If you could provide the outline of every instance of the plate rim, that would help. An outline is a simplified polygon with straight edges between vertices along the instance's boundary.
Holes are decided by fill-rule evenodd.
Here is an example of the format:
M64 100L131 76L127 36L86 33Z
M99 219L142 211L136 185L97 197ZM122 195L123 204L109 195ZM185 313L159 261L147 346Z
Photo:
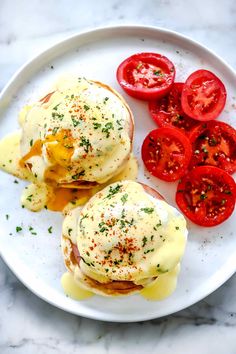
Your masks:
M148 30L169 35L178 40L181 40L189 44L199 48L212 56L230 71L236 80L236 72L231 65L230 65L216 53L199 42L179 32L162 27L154 26L131 24L125 24L123 25L109 25L90 28L65 37L64 39L55 41L55 43L46 47L46 48L33 56L22 65L19 68L11 77L0 93L0 103L11 88L11 87L30 66L41 59L48 54L51 53L65 44L78 38L78 46L79 44L79 39L85 36L91 36L103 33L105 34L111 31L121 31L134 30L144 31ZM203 299L207 296L215 291L227 281L236 271L236 262L234 269L232 266L224 271L225 276L215 283L217 284L204 292L200 292L200 294L186 304L182 304L176 307L174 311L172 310L166 311L166 313L159 316L156 314L146 316L142 315L137 315L131 318L126 318L123 320L119 318L116 318L117 315L101 313L89 314L81 313L80 309L68 309L59 303L51 299L40 293L38 289L35 290L30 284L27 284L19 272L11 267L9 263L0 248L0 255L6 265L22 284L34 294L44 301L62 310L75 315L96 320L123 323L128 323L151 320L170 315L187 308L195 304ZM9 102L7 106L11 103Z

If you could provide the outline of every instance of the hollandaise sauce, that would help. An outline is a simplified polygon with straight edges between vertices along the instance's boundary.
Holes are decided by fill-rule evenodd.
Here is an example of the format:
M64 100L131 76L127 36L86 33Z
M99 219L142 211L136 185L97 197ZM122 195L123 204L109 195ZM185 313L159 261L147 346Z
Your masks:
M147 285L142 291L141 289L140 295L149 300L159 301L164 299L171 295L174 291L176 287L177 283L177 278L179 271L180 267L179 265L174 268L174 270L170 271L169 272L164 274L160 274L154 282L149 285Z
M67 272L65 273L64 273L61 279L61 281L62 287L66 295L67 295L73 299L78 300L85 300L95 295L91 292L84 289L77 284L74 280L72 275L68 272Z
M19 162L21 158L20 147L20 143L21 133L20 131L16 131L6 136L0 140L0 152L1 150L0 159L0 168L8 173L25 180L32 181L35 179L31 172L25 167L21 166L20 166Z
M179 271L179 264L175 269L171 271L166 274L160 275L152 284L147 286L142 290L138 293L143 297L148 300L155 301L160 301L170 296L175 290L177 283L177 278ZM84 300L91 297L95 295L93 292L84 289L76 283L72 275L68 271L62 275L61 281L62 287L66 295L76 300Z

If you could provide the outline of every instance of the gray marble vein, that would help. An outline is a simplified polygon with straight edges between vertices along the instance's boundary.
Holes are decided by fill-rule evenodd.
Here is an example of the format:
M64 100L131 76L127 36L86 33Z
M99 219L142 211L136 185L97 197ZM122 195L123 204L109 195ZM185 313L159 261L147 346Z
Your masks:
M236 276L232 277L228 282L215 292L197 304L181 312L156 320L131 324L108 323L90 320L71 315L53 307L36 297L21 284L0 259L0 354L23 354L78 353L83 354L93 353L100 354L141 353L146 352L170 354L195 353L207 354L236 353ZM236 30L236 2L232 0L189 0L109 0L86 0L49 0L45 1L33 0L0 0L0 91L14 72L27 60L55 42L67 36L92 27L113 24L142 24L166 27L183 33L204 44L220 55L236 69L236 52L235 48Z

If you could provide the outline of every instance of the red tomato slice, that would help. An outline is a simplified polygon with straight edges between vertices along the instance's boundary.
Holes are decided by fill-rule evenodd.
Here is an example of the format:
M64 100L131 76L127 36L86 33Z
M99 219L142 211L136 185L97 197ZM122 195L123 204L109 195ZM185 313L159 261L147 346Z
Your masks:
M164 56L154 53L138 53L140 54L135 54L124 60L119 66L117 70L117 80L126 93L133 97L144 100L153 100L162 97L168 93L174 81L175 75L175 68L172 62Z
M176 202L181 211L192 221L197 224L205 227L215 226L226 220L233 212L235 206L236 188L233 178L226 172L216 167L210 166L200 166L191 171L186 175L183 178L178 185L176 195Z
M189 140L183 133L176 129L168 127L163 127L158 129L157 129L150 132L145 139L142 146L142 158L145 165L149 172L153 175L163 180L168 181L173 181L177 180L182 176L183 176L188 167L191 157L192 152L191 147Z
M208 121L217 118L222 111L225 105L227 93L225 87L221 80L211 72L206 70L197 70L188 77L184 85L181 100L183 110L188 116L197 120L204 121Z
M149 103L149 111L153 119L160 127L165 126L172 126L176 128L182 129L182 131L187 133L194 127L200 123L194 120L186 115L183 111L181 104L181 96L183 88L184 83L174 83L171 88L170 92L164 97L159 100L151 101Z
M190 168L192 168L201 165L210 165L218 167L222 169L231 174L236 171L236 130L228 124L218 121L211 121L204 123L193 129L189 136L190 140L192 144L193 153L192 158L190 164Z

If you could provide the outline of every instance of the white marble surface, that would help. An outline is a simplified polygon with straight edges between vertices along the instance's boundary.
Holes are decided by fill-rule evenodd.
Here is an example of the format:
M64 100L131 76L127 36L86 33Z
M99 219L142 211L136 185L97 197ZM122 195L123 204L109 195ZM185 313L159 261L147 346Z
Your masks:
M0 353L34 354L55 353L98 353L138 353L148 352L168 354L172 353L179 354L185 352L193 354L198 353L216 354L223 353L231 354L236 353L236 342L235 338L236 328L236 276L232 277L228 282L217 291L199 303L186 310L162 319L133 324L120 324L106 323L85 319L68 314L49 305L36 297L22 285L0 259ZM28 59L53 43L67 36L92 27L113 24L144 24L160 26L175 30L194 38L215 51L236 69L236 52L235 48L236 28L236 2L232 0L138 0L46 0L0 0L0 90L4 86L14 72Z

